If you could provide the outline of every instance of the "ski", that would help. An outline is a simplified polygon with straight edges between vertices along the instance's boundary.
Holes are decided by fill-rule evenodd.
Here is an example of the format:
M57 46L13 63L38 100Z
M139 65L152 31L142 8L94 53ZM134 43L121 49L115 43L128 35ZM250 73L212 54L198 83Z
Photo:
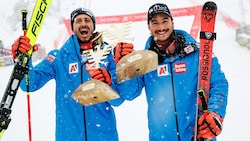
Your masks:
M20 83L23 78L25 74L28 74L28 63L33 51L32 47L31 50L27 53L20 56L18 56L7 85L4 93L1 100L0 107L0 139L1 139L5 130L7 130L8 126L11 121L11 117L10 117L12 110L12 106L19 87ZM52 0L37 0L30 20L27 32L23 29L26 35L30 40L30 44L33 45L36 43L36 40L41 29L43 23L48 11L50 4ZM26 20L26 16L25 19L23 18L23 25L24 23L25 25L24 20Z
M209 97L210 85L210 80L212 63L213 45L213 43L216 38L216 34L214 31L216 15L217 11L217 4L211 1L207 1L203 6L201 13L201 20L200 41L200 49L199 60L198 85L197 98L196 121L199 121L198 120L199 115L200 115L206 111L207 111L207 102ZM194 140L203 141L208 141L208 139L197 139L197 130L198 132L197 122L196 122L195 129L195 133Z

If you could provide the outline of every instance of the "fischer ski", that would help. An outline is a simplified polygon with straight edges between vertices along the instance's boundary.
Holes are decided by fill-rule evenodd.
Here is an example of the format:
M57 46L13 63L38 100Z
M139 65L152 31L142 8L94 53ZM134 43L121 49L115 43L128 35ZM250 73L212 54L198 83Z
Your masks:
M197 139L198 129L197 123L199 115L200 115L207 111L208 106L207 104L209 96L210 86L210 80L212 63L213 45L213 43L216 38L216 33L214 33L215 22L217 10L217 4L211 1L207 1L203 6L201 14L201 21L200 42L200 50L199 59L198 86L197 97L196 120L195 131L194 140L201 141L210 141L207 139Z
M28 74L28 63L31 56L33 52L33 47L31 49L28 53L18 56L15 64L8 82L8 84L2 97L0 107L0 139L1 139L5 130L7 129L11 119L10 115L12 111L11 107L12 107L13 103L19 87L20 83L23 78L25 74ZM35 44L37 38L41 28L44 20L47 14L50 4L52 0L37 0L30 20L27 32L25 31L24 31L26 35L30 39L30 43L32 46ZM26 14L23 20L23 25L25 21L26 23Z

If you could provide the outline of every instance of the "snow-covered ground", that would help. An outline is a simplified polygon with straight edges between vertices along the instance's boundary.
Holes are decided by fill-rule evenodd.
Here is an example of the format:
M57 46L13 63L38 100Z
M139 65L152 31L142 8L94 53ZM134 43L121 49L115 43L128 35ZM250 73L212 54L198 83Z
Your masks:
M250 77L250 50L240 47L235 40L235 29L229 28L224 22L220 16L218 16L215 28L217 35L217 39L214 44L214 53L218 58L229 82L229 95L227 113L224 123L224 128L222 134L217 138L222 141L229 140L249 140L248 134L250 125L248 114L248 109L250 106L248 89ZM107 0L103 1L97 0L76 0L72 2L72 0L66 0L59 4L59 2L55 0L52 3L53 10L50 9L50 15L45 19L45 23L38 38L38 42L45 46L47 51L53 48L53 42L58 36L64 25L59 22L55 17L59 16L51 13L56 12L63 17L68 18L71 11L76 8L82 6L92 9L96 16L128 14L146 12L149 6L156 2L163 2L169 5L169 9L199 5L205 2L204 0L184 0L180 1L162 0L149 1L141 0L132 1L112 0ZM36 141L46 140L49 141L54 141L55 114L54 89L55 85L53 79L41 89L35 92L30 94L31 103L32 140ZM148 141L147 116L147 106L144 94L143 94L133 101L127 101L120 106L115 108L120 141ZM12 120L8 128L5 132L2 139L4 141L11 141L15 140L28 141L27 110L26 93L19 90L14 103L11 116ZM21 22L14 24L11 29L6 22L10 17L13 11L13 8L17 2L13 1L3 1L0 7L0 38L6 46L10 46L17 37L22 34L21 27ZM131 24L131 37L134 37L134 41L136 49L142 49L149 34L145 20L141 22L136 22ZM238 22L242 21L241 9L239 4L240 0L232 0L230 1L216 1L219 10L225 13ZM13 67L13 66L0 68L0 98L3 94ZM175 27L189 31L194 17L189 16L187 17L175 17ZM250 6L250 0L244 1L246 19L249 19L250 11L246 8ZM111 25L98 25L97 29L106 28ZM16 26L15 32L11 31ZM27 1L31 3L33 0Z

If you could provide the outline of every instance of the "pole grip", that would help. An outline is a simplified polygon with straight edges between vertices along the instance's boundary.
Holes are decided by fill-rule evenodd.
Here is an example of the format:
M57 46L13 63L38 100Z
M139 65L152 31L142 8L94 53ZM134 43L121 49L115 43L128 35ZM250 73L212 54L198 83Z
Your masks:
M22 30L24 31L24 35L26 35L27 27L27 10L21 10L22 16Z

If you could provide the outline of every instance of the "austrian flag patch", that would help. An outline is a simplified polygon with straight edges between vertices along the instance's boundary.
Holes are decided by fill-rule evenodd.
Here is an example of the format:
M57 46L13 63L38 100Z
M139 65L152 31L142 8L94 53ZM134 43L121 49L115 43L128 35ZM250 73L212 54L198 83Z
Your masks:
M174 65L174 70L176 74L183 73L187 72L186 71L186 63L182 62L179 63L175 64Z
M48 55L46 58L46 60L52 63L55 59L55 56L51 55Z

